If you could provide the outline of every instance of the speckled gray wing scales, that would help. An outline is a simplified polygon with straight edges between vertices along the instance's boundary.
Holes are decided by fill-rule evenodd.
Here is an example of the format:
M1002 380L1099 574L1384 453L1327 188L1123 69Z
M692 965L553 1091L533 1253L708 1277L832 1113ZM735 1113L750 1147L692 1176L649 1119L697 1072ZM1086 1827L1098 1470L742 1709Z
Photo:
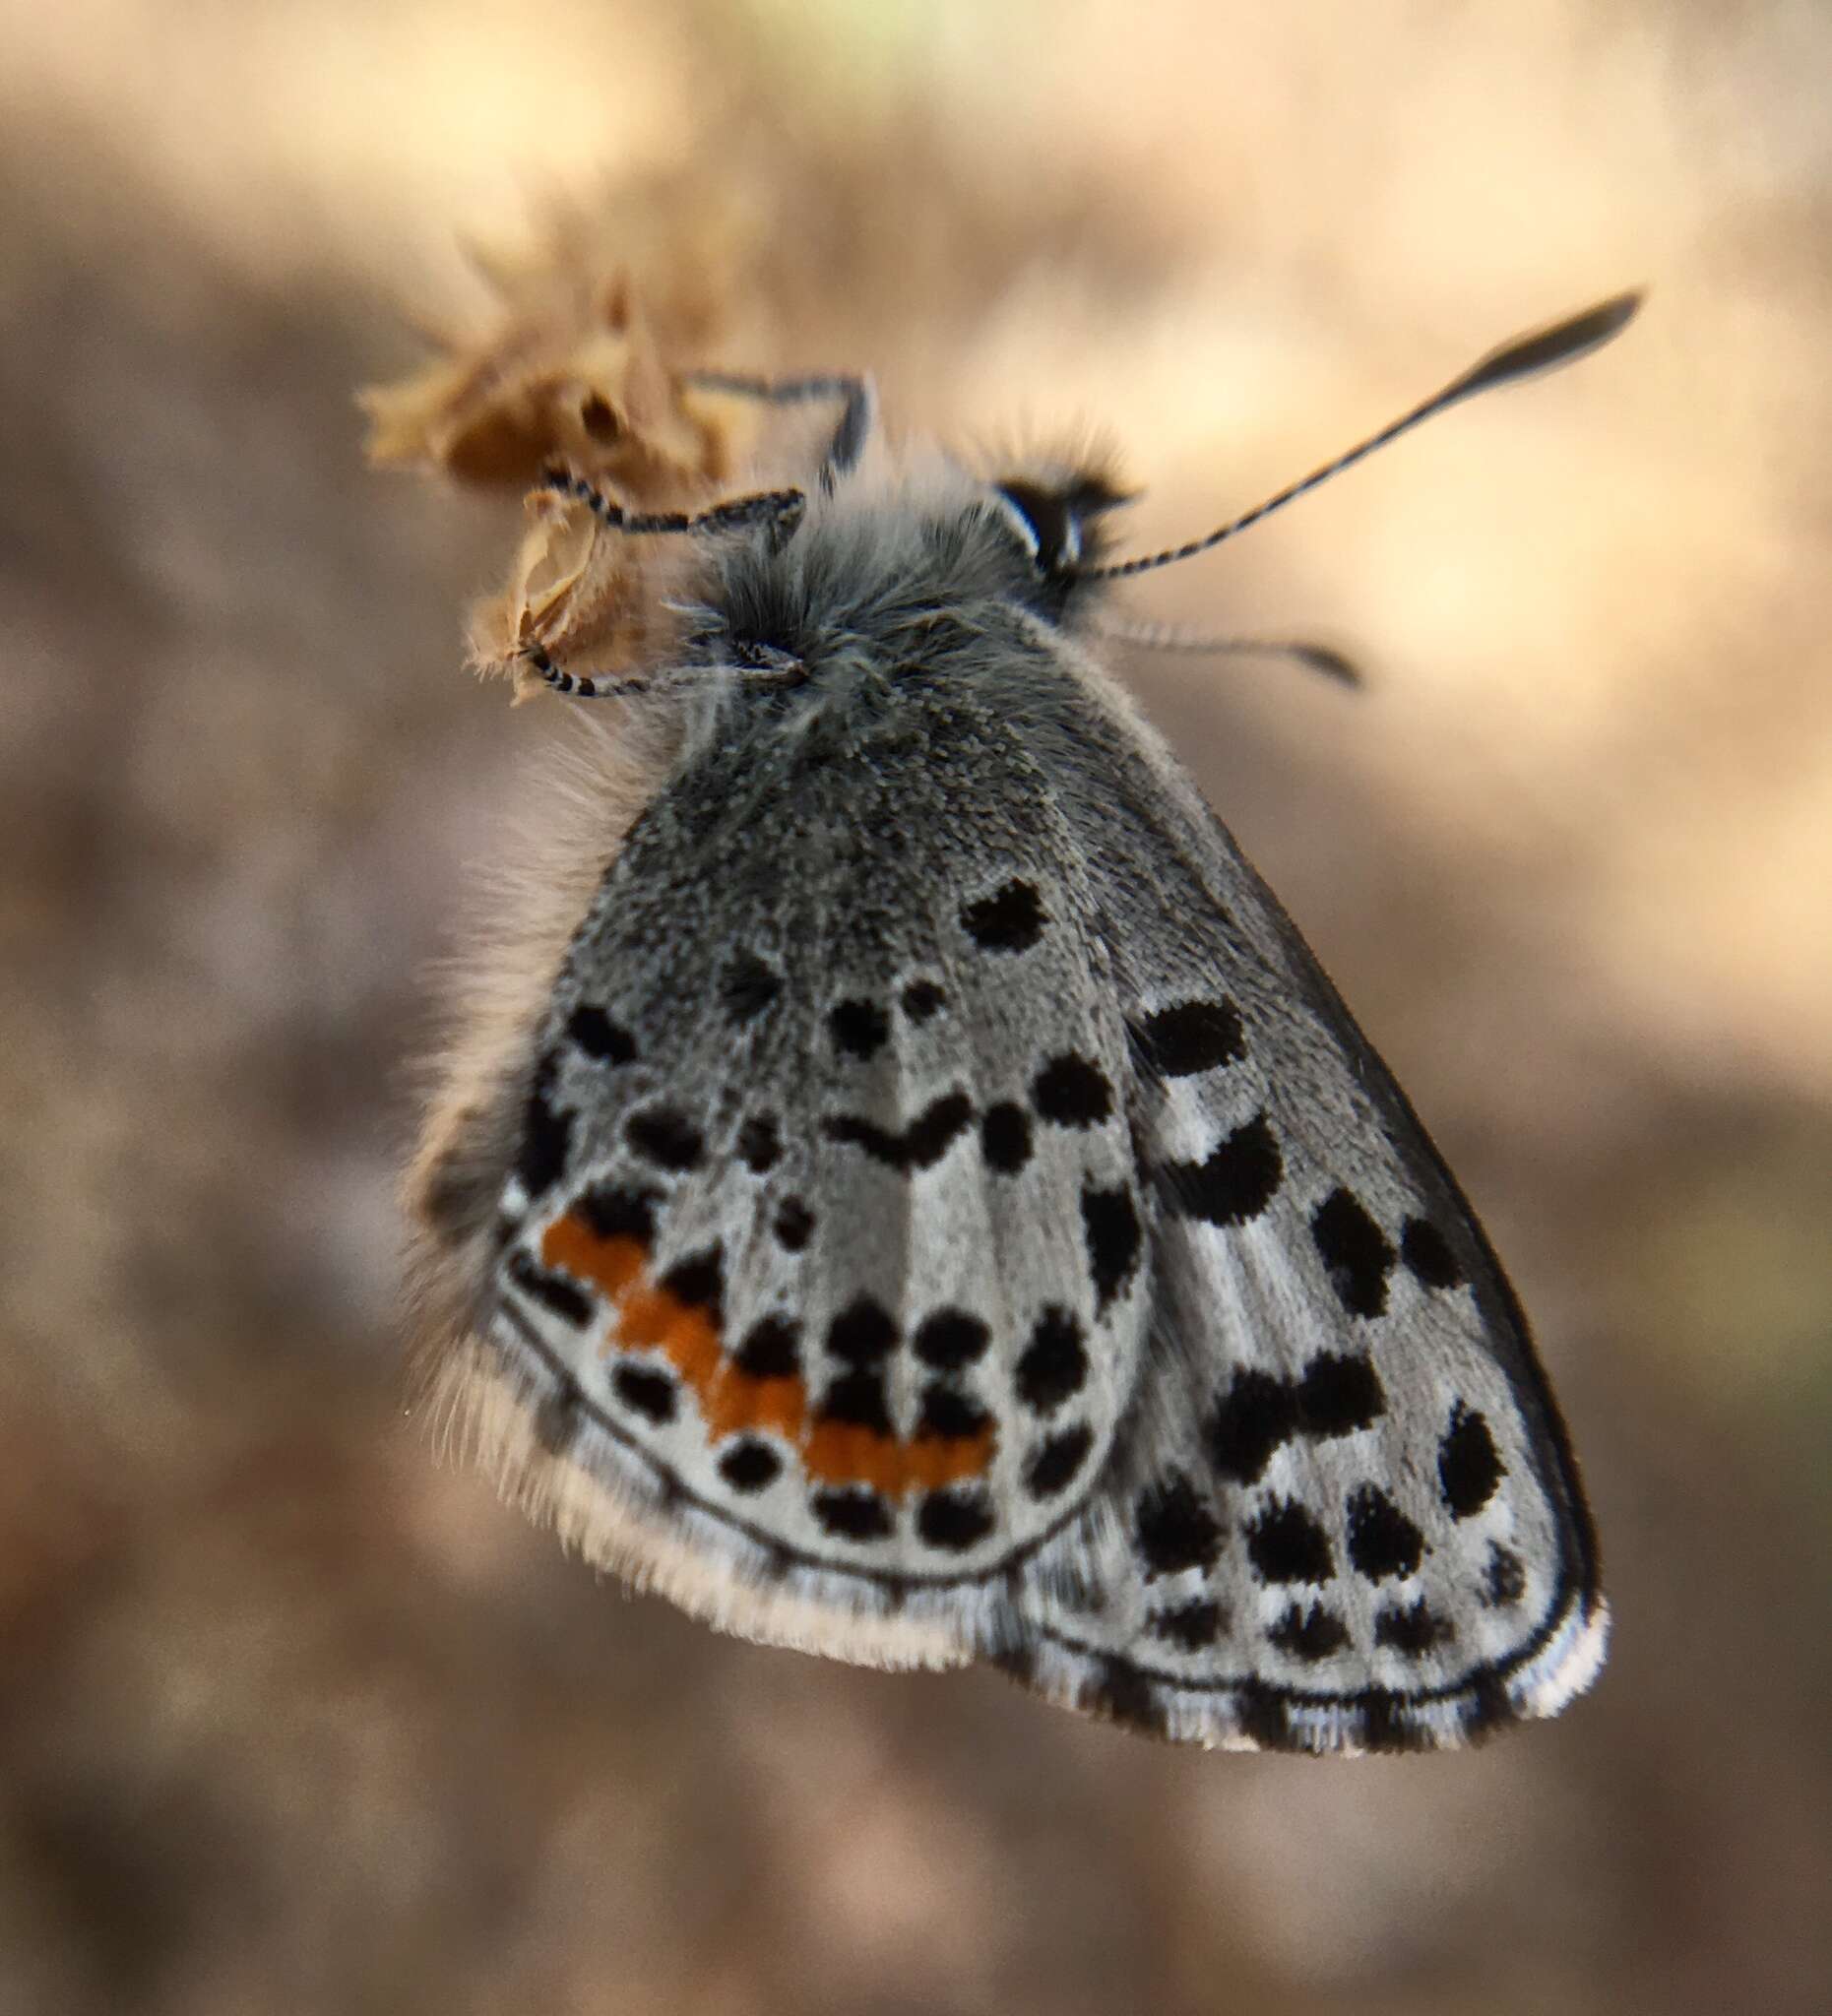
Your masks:
M1081 1534L1079 1571L1055 1593L1031 1595L1013 1663L1051 1696L1182 1738L1306 1750L1448 1746L1508 1719L1553 1713L1594 1675L1606 1638L1592 1537L1565 1441L1519 1311L1479 1227L1413 1114L1272 898L1150 732L1093 697L1075 698L1074 763L1051 780L1080 849L1132 1038L1132 1117L1154 1215L1152 1306L1139 1398Z
M1476 1223L1416 1119L1276 905L1158 741L1093 670L1044 655L995 663L969 687L923 671L870 718L839 709L710 738L639 820L571 948L538 1044L488 1293L488 1342L554 1514L587 1550L728 1628L863 1662L948 1664L990 1657L1052 1698L1188 1740L1315 1750L1452 1745L1504 1719L1553 1713L1595 1673L1605 1643L1593 1542L1563 1435L1516 1304Z
M1010 1577L1079 1514L1103 1470L1133 1392L1144 1321L1144 1220L1124 1105L1129 1042L1065 835L1008 736L946 708L918 716L919 736L868 750L828 746L818 722L796 737L731 736L686 767L638 822L566 960L535 1070L518 1167L507 1185L489 1332L546 1441L627 1534L596 1550L639 1577L672 1538L695 1565L664 1579L675 1598L747 1631L857 1658L961 1658L1010 1641ZM890 1617L920 1649L864 1627Z

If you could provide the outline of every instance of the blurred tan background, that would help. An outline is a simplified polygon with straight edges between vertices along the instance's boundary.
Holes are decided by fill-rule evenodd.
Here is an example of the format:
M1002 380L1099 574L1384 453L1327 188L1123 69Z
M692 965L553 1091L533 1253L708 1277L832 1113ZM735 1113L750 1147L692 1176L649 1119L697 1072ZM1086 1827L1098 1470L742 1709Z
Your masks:
M1032 4L347 0L0 6L0 2009L26 2011L1066 2012L1808 2011L1832 1999L1832 1760L1828 1756L1832 1224L1832 17L1816 4ZM1051 1712L990 1675L885 1677L742 1646L598 1583L465 1476L436 1471L401 1406L393 1175L413 1124L409 1076L474 865L566 716L462 674L462 608L507 562L517 508L363 472L352 391L425 355L408 321L476 309L461 237L516 235L550 195L685 165L733 182L752 220L732 365L874 367L894 425L967 436L1101 424L1150 490L1137 537L1186 536L1345 446L1518 329L1644 282L1642 320L1581 368L1456 413L1223 553L1140 586L1150 613L1327 637L1370 676L1358 698L1275 664L1158 661L1137 684L1323 955L1482 1207L1542 1333L1599 1512L1618 1635L1601 1689L1563 1719L1464 1757L1328 1763L1175 1752Z

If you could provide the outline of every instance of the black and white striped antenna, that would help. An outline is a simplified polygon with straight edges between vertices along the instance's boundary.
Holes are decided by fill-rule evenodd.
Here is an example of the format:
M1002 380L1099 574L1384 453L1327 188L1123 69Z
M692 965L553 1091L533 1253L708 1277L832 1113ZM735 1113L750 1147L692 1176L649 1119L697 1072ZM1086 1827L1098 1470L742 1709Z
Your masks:
M1194 557L1222 543L1388 444L1416 426L1471 397L1533 374L1561 367L1613 339L1641 305L1640 291L1623 293L1548 328L1520 337L1492 351L1429 399L1358 445L1205 536L1151 555L1116 561L1081 572L1080 580L1109 580L1134 576Z

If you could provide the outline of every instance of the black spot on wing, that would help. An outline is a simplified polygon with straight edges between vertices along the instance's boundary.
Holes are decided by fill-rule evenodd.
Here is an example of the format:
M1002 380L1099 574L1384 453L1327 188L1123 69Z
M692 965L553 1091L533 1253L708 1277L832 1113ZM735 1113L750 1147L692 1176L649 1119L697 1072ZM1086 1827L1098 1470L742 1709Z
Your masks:
M1071 1311L1052 1304L1043 1310L1033 1329L1032 1337L1016 1365L1015 1378L1020 1397L1032 1411L1045 1416L1053 1412L1082 1388L1088 1373L1088 1358L1079 1322Z
M527 1103L517 1172L531 1200L538 1200L562 1175L571 1155L573 1116L553 1103L558 1059L552 1053L542 1059L534 1077Z
M1341 1619L1321 1604L1312 1604L1306 1610L1291 1605L1266 1634L1269 1642L1292 1657L1311 1664L1326 1659L1343 1650L1349 1644L1349 1633Z
M927 980L919 980L907 985L901 996L901 1005L906 1016L912 1021L918 1024L926 1022L946 1005L946 994L938 984Z
M613 1066L632 1062L638 1054L634 1038L628 1031L612 1021L601 1006L583 1002L573 1012L567 1024L567 1036L583 1053L595 1061Z
M974 1437L989 1424L991 1417L973 1397L952 1386L939 1382L931 1382L922 1391L920 1410L916 1432L919 1438L964 1439Z
M1370 1358L1364 1354L1319 1354L1306 1364L1296 1392L1295 1409L1298 1425L1305 1434L1320 1438L1341 1436L1371 1426L1384 1413L1384 1393Z
M664 1424L674 1418L677 1398L674 1380L666 1373L647 1367L625 1363L618 1365L612 1376L612 1389L627 1408L657 1424Z
M599 1238L630 1237L647 1247L654 1242L657 1206L661 1193L646 1187L604 1182L589 1186L575 1201L573 1208Z
M844 1362L859 1367L881 1364L898 1344L898 1327L890 1312L870 1295L859 1295L830 1323L827 1341L828 1354Z
M1283 1177L1283 1158L1264 1114L1243 1123L1200 1162L1174 1161L1159 1165L1159 1179L1171 1209L1179 1216L1223 1228L1245 1224L1261 1214L1276 1194Z
M1270 1584L1306 1583L1320 1585L1331 1579L1334 1571L1333 1556L1328 1537L1314 1518L1293 1499L1275 1499L1266 1504L1243 1528L1249 1557L1261 1580Z
M1047 920L1038 890L1028 882L1012 878L989 896L965 906L960 913L961 925L981 949L1002 953L1017 953L1031 948L1041 936Z
M993 1530L994 1516L987 1494L978 1489L945 1489L925 1494L916 1517L918 1536L928 1546L947 1551L966 1551Z
M676 1172L686 1172L699 1166L704 1153L704 1140L697 1126L677 1108L664 1104L654 1104L632 1113L625 1125L626 1138L635 1153L659 1166Z
M1458 1520L1471 1518L1489 1502L1505 1471L1485 1417L1458 1402L1453 1405L1448 1425L1440 1442L1437 1468L1442 1500Z
M842 1001L830 1012L829 1025L835 1045L841 1052L864 1061L876 1054L889 1040L890 1030L889 1018L877 1003L862 997Z
M1193 1653L1217 1644L1225 1626L1225 1614L1220 1605L1213 1600L1198 1600L1182 1605L1154 1611L1147 1617L1147 1628L1151 1635L1185 1652Z
M1216 1000L1182 1003L1162 1010L1131 1026L1132 1039L1152 1071L1164 1078L1190 1076L1236 1061L1245 1053L1241 1017L1230 1001Z
M1081 1423L1052 1435L1043 1442L1031 1460L1026 1473L1026 1488L1034 1499L1042 1500L1059 1494L1073 1480L1085 1463L1093 1447L1093 1431L1087 1423Z
M1112 1087L1098 1066L1086 1057L1070 1052L1053 1057L1034 1079L1031 1100L1042 1118L1067 1128L1085 1128L1106 1121L1112 1109Z
M792 1195L783 1199L775 1215L774 1231L778 1242L786 1251L798 1252L805 1248L812 1234L816 1221L810 1208L802 1198Z
M714 1245L676 1263L662 1277L661 1286L682 1303L708 1310L716 1327L722 1322L724 1286L723 1258L719 1248Z
M1347 1188L1338 1186L1314 1212L1311 1223L1312 1238L1339 1298L1349 1313L1368 1318L1382 1314L1387 1306L1387 1276L1396 1258L1395 1251L1365 1208Z
M510 1255L506 1269L509 1279L519 1291L572 1326L582 1327L591 1321L596 1305L588 1293L564 1278L543 1271L524 1251Z
M1239 1482L1257 1481L1273 1454L1296 1431L1295 1398L1292 1387L1283 1377L1250 1367L1236 1369L1228 1393L1219 1401L1208 1429L1210 1457L1223 1476Z
M776 1165L782 1154L782 1141L779 1123L774 1115L766 1113L749 1116L740 1128L737 1140L737 1154L753 1173L763 1174Z
M1219 1399L1208 1427L1210 1456L1222 1475L1241 1483L1258 1480L1276 1450L1296 1434L1329 1439L1370 1426L1384 1413L1384 1395L1370 1359L1364 1354L1318 1354L1295 1382L1252 1366L1237 1369L1227 1393Z
M1402 1229L1400 1256L1406 1267L1421 1285L1429 1289L1446 1290L1462 1286L1468 1277L1444 1235L1435 1226L1421 1218L1413 1217L1407 1220Z
M1412 1574L1420 1564L1424 1547L1421 1531L1378 1485L1363 1484L1350 1493L1347 1503L1347 1531L1349 1555L1358 1574L1373 1582Z
M873 1542L887 1538L894 1529L891 1514L882 1497L876 1492L860 1487L816 1492L810 1502L810 1509L823 1530L836 1537L861 1543Z
M1099 1314L1105 1311L1129 1283L1137 1267L1142 1247L1142 1230L1133 1198L1124 1187L1108 1191L1085 1185L1081 1199L1084 1233Z
M930 1313L917 1328L912 1341L917 1356L932 1369L945 1372L956 1371L980 1358L990 1344L990 1330L983 1321L970 1312L945 1306Z
M1454 1639L1456 1634L1452 1623L1432 1610L1422 1598L1409 1606L1389 1606L1376 1612L1374 1623L1375 1643L1414 1657L1421 1657Z
M882 1370L872 1368L850 1371L831 1381L821 1399L818 1418L826 1421L866 1428L880 1436L889 1436L892 1432Z
M734 1443L722 1455L719 1465L720 1475L732 1489L749 1494L765 1489L781 1473L783 1466L781 1457L766 1441L747 1437Z
M883 1165L906 1172L929 1167L940 1161L961 1133L972 1123L973 1107L966 1095L958 1091L938 1098L902 1131L885 1130L863 1116L846 1114L829 1117L824 1124L829 1139L858 1147Z
M1141 1493L1135 1509L1135 1539L1148 1580L1191 1568L1209 1569L1220 1555L1222 1532L1209 1507L1186 1477L1172 1473Z
M800 1376L799 1324L780 1314L770 1314L760 1318L752 1325L733 1355L739 1369L754 1378L767 1379Z
M1014 1102L1004 1102L987 1108L981 1119L982 1152L989 1167L1001 1173L1016 1173L1026 1166L1033 1152L1031 1122L1025 1110Z

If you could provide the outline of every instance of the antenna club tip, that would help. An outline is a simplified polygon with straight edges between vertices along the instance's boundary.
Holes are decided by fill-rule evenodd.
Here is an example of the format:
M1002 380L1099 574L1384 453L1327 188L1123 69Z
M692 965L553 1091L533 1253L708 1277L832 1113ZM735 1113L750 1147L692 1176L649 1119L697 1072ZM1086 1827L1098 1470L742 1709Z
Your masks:
M1292 655L1314 670L1351 689L1361 689L1365 683L1362 673L1348 658L1330 648L1313 645L1304 645L1294 649Z
M1638 311L1646 294L1639 287L1616 294L1559 322L1529 333L1488 353L1441 397L1446 405L1516 379L1562 367L1615 338Z
M1589 327L1588 343L1600 343L1611 339L1637 314L1644 303L1648 289L1643 286L1633 286L1606 299L1574 318L1567 328Z

